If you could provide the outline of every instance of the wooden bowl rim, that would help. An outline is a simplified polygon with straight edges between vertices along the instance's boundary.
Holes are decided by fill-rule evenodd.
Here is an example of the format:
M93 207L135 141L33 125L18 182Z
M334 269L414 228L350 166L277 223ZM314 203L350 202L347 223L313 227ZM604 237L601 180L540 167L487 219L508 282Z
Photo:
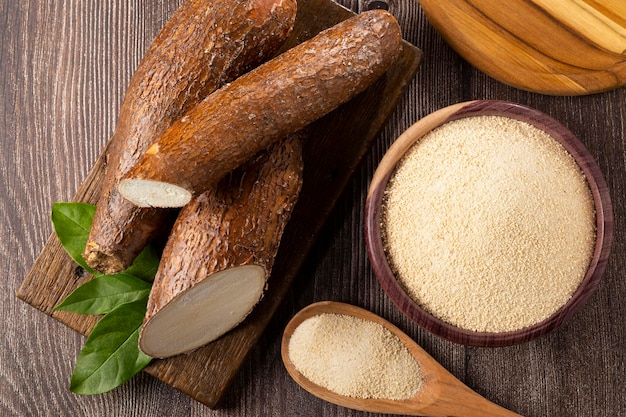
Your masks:
M404 314L421 327L438 336L463 345L490 347L513 345L529 341L555 330L570 320L577 311L581 309L595 291L607 266L612 244L614 223L612 203L605 178L598 164L581 141L565 126L550 116L538 110L516 103L497 100L478 100L455 104L431 113L418 121L397 138L382 159L372 178L365 206L365 236L368 256L376 276L384 291ZM593 198L596 211L596 242L593 255L587 272L578 288L569 300L548 318L531 326L510 332L477 332L457 327L445 322L422 309L404 290L395 277L387 261L383 247L381 231L381 207L385 189L397 163L411 146L429 131L449 121L480 115L495 115L508 117L527 122L548 133L572 155L587 179Z

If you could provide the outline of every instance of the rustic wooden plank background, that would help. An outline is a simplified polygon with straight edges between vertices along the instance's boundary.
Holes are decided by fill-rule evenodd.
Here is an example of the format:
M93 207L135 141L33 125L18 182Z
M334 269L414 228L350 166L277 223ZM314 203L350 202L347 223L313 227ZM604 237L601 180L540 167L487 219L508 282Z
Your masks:
M295 385L281 365L279 349L282 330L294 312L315 301L330 299L359 305L386 317L408 333L457 377L491 400L527 416L626 416L626 252L624 234L626 171L626 88L584 97L551 97L514 89L485 76L460 59L430 26L415 0L393 0L387 3L402 25L405 39L424 50L425 59L418 75L330 219L290 293L245 364L219 408L213 411L144 373L109 395L78 397L67 390L69 375L85 338L15 298L15 292L52 231L48 216L52 202L70 200L112 133L123 94L132 73L155 34L178 6L181 0L108 0L14 1L0 0L0 241L0 416L359 416L367 414L331 405L311 396ZM559 119L583 140L606 174L615 207L616 229L613 254L601 286L583 311L559 332L524 345L497 349L465 348L426 334L404 318L382 292L371 271L364 246L362 214L369 178L393 138L425 114L456 102L482 98L510 100L535 107ZM341 0L341 4L357 12L380 2Z

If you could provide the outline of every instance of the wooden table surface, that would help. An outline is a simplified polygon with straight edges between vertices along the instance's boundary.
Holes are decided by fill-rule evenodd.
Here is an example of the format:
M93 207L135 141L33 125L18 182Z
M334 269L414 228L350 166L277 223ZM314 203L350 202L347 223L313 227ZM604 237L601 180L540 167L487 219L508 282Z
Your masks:
M536 94L509 87L481 73L460 58L431 27L415 0L393 0L387 4L402 26L405 39L424 51L425 57L418 74L329 219L296 282L216 410L212 410L144 373L105 396L81 397L68 392L68 382L75 360L85 338L16 298L14 294L52 231L49 216L52 202L71 199L113 131L122 97L133 71L156 33L182 0L16 1L4 0L0 2L0 225L0 344L0 416L359 416L368 414L325 403L299 388L289 377L280 360L280 340L284 326L294 313L314 301L333 300L355 304L384 316L406 332L456 376L488 399L526 416L626 416L626 266L626 251L624 234L626 171L626 88L581 97L559 97ZM609 266L595 296L575 318L556 333L522 345L493 349L463 347L430 335L407 320L383 293L368 263L363 234L363 210L368 184L376 165L395 137L424 115L450 104L473 99L505 99L534 107L557 118L579 136L598 161L607 178L615 209L615 240ZM372 6L365 1L340 0L342 4L357 12Z

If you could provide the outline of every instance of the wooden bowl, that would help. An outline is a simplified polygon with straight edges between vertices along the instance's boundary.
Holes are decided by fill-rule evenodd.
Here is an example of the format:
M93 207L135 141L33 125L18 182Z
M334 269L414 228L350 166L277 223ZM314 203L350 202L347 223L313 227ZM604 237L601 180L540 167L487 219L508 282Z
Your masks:
M412 126L399 137L386 153L372 178L365 207L365 234L369 258L378 279L385 292L404 314L420 326L436 335L460 344L490 347L511 345L529 341L554 330L566 323L589 299L595 290L607 265L613 238L614 221L611 201L607 185L600 168L582 143L562 124L542 112L515 103L485 100L461 103L444 108L425 117ZM596 240L591 262L581 283L571 298L547 319L528 327L508 332L476 332L451 325L425 311L407 294L394 275L386 257L383 245L381 218L384 192L398 162L412 145L427 133L447 122L462 118L483 115L503 116L526 122L546 132L561 144L573 157L586 177L596 210Z
M426 17L452 48L477 69L500 81L517 88L550 95L579 95L595 93L620 87L626 84L626 41L623 34L626 29L626 2L618 0L601 0L587 1L563 0L550 2L535 0L419 0L420 5Z

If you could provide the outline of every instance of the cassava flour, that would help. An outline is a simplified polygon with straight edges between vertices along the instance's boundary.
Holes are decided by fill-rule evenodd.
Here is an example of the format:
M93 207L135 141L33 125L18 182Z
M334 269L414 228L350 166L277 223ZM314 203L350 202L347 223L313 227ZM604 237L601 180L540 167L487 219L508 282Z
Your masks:
M308 318L298 326L291 337L288 348L288 354L291 362L299 372L311 381L336 393L355 398L364 398L401 400L410 398L416 394L422 382L418 363L398 338L380 324L347 315L325 313Z
M527 123L501 116L466 117L447 123L424 136L403 157L388 184L383 203L383 239L388 258L398 279L409 295L424 309L450 324L473 331L499 332L517 330L537 323L548 317L566 303L582 281L593 253L595 238L595 215L593 201L586 179L571 155L553 137Z

